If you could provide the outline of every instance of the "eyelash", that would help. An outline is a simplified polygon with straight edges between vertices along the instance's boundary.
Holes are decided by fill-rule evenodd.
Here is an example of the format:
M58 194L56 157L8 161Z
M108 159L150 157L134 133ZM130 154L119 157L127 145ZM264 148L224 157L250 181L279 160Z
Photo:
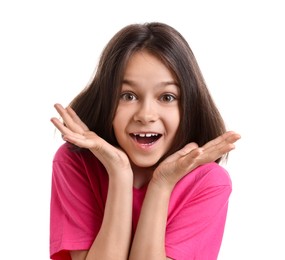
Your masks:
M134 96L137 100L137 98L136 95L134 93L130 92L124 92L126 93L122 93L120 97L120 99L124 100L125 101L133 101ZM129 98L132 97L132 99Z
M160 101L168 103L172 102L176 100L177 100L177 98L174 94L166 93L162 95L159 98ZM134 93L130 92L125 92L121 94L120 99L124 101L133 101L134 99L138 99L136 95ZM170 98L171 100L168 99Z
M176 96L172 94L164 94L160 97L160 101L161 100L168 103L168 102L172 102L176 100L177 100ZM164 99L167 98L167 100ZM171 98L171 100L168 99Z

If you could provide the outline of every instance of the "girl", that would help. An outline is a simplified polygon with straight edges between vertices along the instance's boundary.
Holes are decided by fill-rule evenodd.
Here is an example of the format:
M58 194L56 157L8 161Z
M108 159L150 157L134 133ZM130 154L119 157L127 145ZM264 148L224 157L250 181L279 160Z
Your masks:
M170 26L160 23L131 24L122 29L112 38L103 51L93 81L65 108L56 103L55 108L63 120L52 118L52 122L62 134L65 143L56 152L53 162L50 235L50 259L88 259L127 260L194 259L205 260L217 259L222 239L231 189L231 181L227 172L219 163L234 147L234 143L241 137L234 132L226 130L221 116L210 95L191 49L180 33Z

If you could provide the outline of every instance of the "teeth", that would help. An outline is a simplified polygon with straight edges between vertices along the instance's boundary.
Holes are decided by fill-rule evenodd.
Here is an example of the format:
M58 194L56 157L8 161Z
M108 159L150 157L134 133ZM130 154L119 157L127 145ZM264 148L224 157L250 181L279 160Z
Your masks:
M134 134L135 136L144 137L154 137L159 135L155 133L140 133L138 134Z

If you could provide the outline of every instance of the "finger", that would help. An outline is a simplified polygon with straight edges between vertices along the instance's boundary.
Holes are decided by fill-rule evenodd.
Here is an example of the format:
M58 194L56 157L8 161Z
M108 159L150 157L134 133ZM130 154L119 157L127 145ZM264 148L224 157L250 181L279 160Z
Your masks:
M54 117L55 118L51 118L51 121L57 129L61 132L63 136L66 135L72 135L73 133L70 129L65 126L59 119Z
M191 151L186 157L181 160L180 169L183 172L189 172L193 170L199 166L204 164L216 161L217 159L221 157L221 155L219 151L214 151L210 153L207 152L205 153L202 148L198 148Z
M186 163L190 163L190 165L192 160L192 165L189 166L191 167L196 167L202 164L203 164L215 161L220 158L225 154L229 152L235 148L235 147L234 143L241 138L240 135L232 131L230 131L209 142L201 148L193 150L189 155L185 161Z
M51 118L51 121L60 132L61 132L63 140L71 143L79 147L88 148L96 146L98 136L94 133L89 131L89 132L85 132L85 134L83 135L72 131L67 127L57 118ZM93 136L90 136L90 132L92 135Z
M168 162L176 160L186 155L192 151L193 150L197 148L198 146L197 144L193 142L194 143L190 143L184 146L184 147L173 154L166 158L165 162Z
M74 121L73 117L69 114L69 110L65 109L61 104L55 104L54 106L58 113L59 113L63 120L65 125L71 130L74 132L82 134L84 133L85 129L80 125ZM75 112L74 113L75 115Z
M205 151L202 152L197 160L200 164L203 164L211 162L215 162L216 160L220 158L227 153L234 149L234 147L232 144L225 147L223 147L219 149L208 151L209 150Z
M90 130L89 129L86 125L86 124L82 122L82 121L76 113L71 107L67 107L66 109L71 117L75 123L79 125L86 131Z
M87 138L84 136L79 134L73 133L69 134L63 135L63 140L64 140L77 146L83 148L93 148L97 145L96 144L95 140Z
M240 135L232 131L228 131L222 135L210 141L203 146L204 149L208 149L208 148L217 146L218 145L222 145L228 143L234 143L238 140L240 139Z
M234 143L239 139L240 139L240 135L232 131L228 132L227 132L221 136L205 144L202 148L203 148L205 152L211 153L211 152L215 151L219 153L222 155L234 149L235 147Z
M185 170L189 171L194 169L195 168L200 164L201 164L199 158L203 152L203 149L198 147L198 148L193 149L180 160L180 165L181 169L185 171Z
M235 149L235 145L232 143L223 142L216 145L217 146L212 146L208 148L205 151L202 147L203 152L198 159L201 163L206 163L210 162L215 161L220 158L234 149Z

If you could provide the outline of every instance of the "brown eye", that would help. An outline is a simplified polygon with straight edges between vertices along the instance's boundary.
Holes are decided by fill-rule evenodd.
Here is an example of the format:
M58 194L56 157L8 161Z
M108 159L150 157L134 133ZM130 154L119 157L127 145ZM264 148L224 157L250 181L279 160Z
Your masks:
M134 94L130 92L125 92L127 93L122 93L120 99L124 101L132 101L137 99L135 95Z
M164 102L171 102L177 99L176 98L173 94L165 94L161 96L160 100Z

